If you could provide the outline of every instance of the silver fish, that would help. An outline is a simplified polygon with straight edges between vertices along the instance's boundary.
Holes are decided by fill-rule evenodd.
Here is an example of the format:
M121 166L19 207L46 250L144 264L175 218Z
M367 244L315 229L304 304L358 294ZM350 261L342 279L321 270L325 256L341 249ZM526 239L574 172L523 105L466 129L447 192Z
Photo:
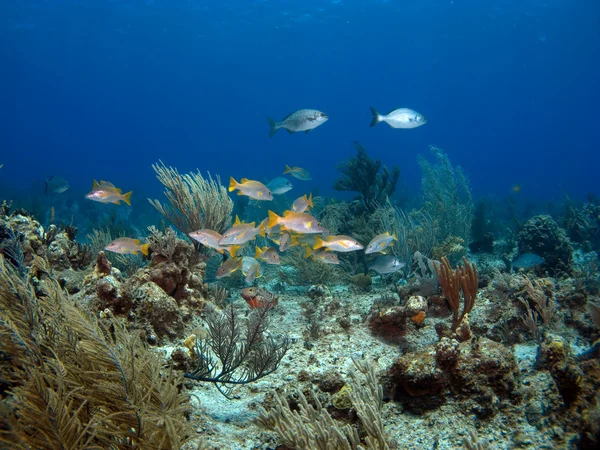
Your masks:
M66 192L70 187L68 182L63 178L59 176L50 176L45 178L45 186L44 193L47 194L55 193L56 194L60 194Z
M370 107L373 118L370 125L372 127L381 122L386 122L390 127L394 128L409 129L418 127L427 123L427 119L424 116L413 110L408 108L401 108L395 109L384 115L380 114L375 108Z
M280 195L285 193L292 189L293 187L292 183L288 179L284 177L277 177L273 179L266 185L267 187L273 195Z
M301 109L286 116L282 121L278 122L268 117L267 120L270 126L270 138L276 133L278 129L283 128L287 130L291 134L301 131L305 131L306 133L322 124L328 120L328 116L320 111L312 109Z
M370 266L369 264L369 269L374 271L380 274L387 274L394 273L404 267L404 263L400 262L397 258L389 255L378 257Z

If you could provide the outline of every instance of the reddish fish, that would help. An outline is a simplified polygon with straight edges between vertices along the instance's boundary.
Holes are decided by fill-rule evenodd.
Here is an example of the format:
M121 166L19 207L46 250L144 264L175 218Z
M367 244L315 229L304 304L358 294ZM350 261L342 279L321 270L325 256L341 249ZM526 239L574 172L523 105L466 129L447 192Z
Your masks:
M270 309L278 304L278 297L273 294L267 290L262 288L256 287L249 287L241 290L241 295L247 303L251 309L264 308Z

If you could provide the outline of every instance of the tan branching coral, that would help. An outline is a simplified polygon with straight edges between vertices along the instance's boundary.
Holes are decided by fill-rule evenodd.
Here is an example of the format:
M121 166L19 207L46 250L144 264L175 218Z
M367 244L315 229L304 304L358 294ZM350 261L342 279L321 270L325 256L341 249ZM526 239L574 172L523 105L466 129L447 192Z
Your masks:
M177 169L167 166L162 161L152 166L159 180L165 187L165 194L170 204L164 204L156 199L147 199L155 208L178 229L187 236L190 232L205 228L221 233L231 225L231 214L233 207L233 202L229 197L226 188L222 185L218 176L214 179L209 175L206 179L199 172L180 175Z
M54 279L50 278L48 265L43 259L34 256L32 272L36 275L35 289L27 279L22 279L11 265L0 255L0 353L4 356L0 362L0 375L5 386L1 404L3 424L0 428L0 445L4 448L42 448L47 449L124 448L167 449L179 448L195 434L185 417L188 407L187 399L180 392L180 378L169 370L163 371L163 361L145 347L138 337L129 333L110 315L100 322L77 307L66 296Z

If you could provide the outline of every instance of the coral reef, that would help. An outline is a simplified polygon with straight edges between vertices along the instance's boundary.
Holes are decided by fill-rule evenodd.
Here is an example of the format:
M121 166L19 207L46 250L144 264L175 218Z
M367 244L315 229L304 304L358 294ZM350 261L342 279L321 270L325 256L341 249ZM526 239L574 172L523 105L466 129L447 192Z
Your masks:
M566 234L550 216L544 215L539 215L531 218L523 225L518 235L518 245L520 254L531 253L536 254L544 258L544 262L541 267L553 274L562 273L570 273L572 269L571 265L573 256L573 250L570 242Z
M140 269L125 280L120 271L113 267L102 252L98 256L93 272L85 278L81 291L74 298L96 312L108 309L118 316L126 316L133 326L142 328L150 342L160 341L164 338L173 339L182 333L186 323L190 323L194 313L202 311L209 294L208 285L204 283L204 273L207 265L192 245L181 240L168 233L162 234L156 232L150 239L152 252L149 265Z

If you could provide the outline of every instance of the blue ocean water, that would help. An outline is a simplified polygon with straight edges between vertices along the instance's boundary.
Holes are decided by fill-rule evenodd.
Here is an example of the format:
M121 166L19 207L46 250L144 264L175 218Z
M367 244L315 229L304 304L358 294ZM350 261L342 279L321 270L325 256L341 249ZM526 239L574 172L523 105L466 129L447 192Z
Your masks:
M314 179L291 192L299 195L318 187L320 194L333 194L332 183L337 176L336 164L356 154L352 142L359 141L373 157L402 169L402 183L410 196L419 196L420 174L416 155L427 154L429 144L445 149L453 163L464 167L475 196L508 197L514 185L520 185L519 201L553 201L565 195L583 199L588 192L598 192L600 72L600 3L594 0L421 0L412 2L396 0L233 0L220 2L201 0L3 0L0 4L0 140L0 197L20 200L42 198L45 176L62 175L72 186L65 195L72 209L92 216L94 210L84 198L94 179L104 179L134 193L132 215L151 210L145 198L159 196L162 190L150 165L160 160L185 172L198 168L228 180L229 176L268 180L281 174L286 164L308 168ZM288 135L282 131L269 140L266 116L279 119L300 108L316 108L329 114L329 121L309 134ZM427 116L428 124L413 130L393 130L383 123L371 129L369 106L385 111L398 107L410 107Z

